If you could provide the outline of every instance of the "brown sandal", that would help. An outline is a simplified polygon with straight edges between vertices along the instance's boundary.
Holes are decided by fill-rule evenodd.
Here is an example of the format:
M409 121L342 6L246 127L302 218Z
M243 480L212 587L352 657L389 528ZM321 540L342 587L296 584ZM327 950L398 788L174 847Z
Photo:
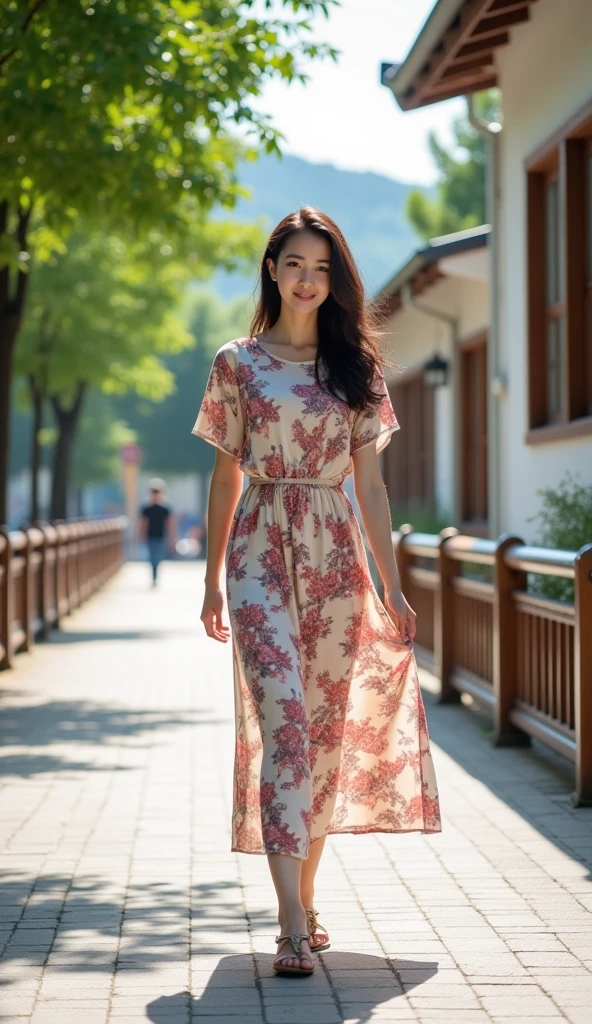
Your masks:
M326 936L326 941L317 943L312 942L311 949L315 953L330 948L330 944L329 935L327 931L318 920L318 912L313 908L306 908L307 919L310 927L310 937L314 940L315 935L320 932Z
M287 974L308 975L312 974L314 970L314 966L311 960L311 967L291 967L282 965L281 961L288 959L302 959L301 946L304 940L309 941L309 934L289 934L278 936L275 940L277 945L284 940L289 940L294 948L295 956L291 957L287 954L277 955L273 962L273 968L276 973L287 975Z

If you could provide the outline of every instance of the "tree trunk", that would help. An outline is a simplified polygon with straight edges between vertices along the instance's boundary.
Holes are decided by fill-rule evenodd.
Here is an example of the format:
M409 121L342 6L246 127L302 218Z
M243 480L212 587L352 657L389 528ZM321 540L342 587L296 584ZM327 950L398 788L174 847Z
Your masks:
M11 391L13 357L17 336L21 326L28 280L28 275L19 271L12 275L8 266L0 267L0 524L5 523L7 515L7 490L9 466ZM27 251L27 233L30 211L19 210L16 232L16 237L21 251ZM3 200L0 204L0 239L9 233L9 211L7 202Z
M10 426L10 408L13 346L0 334L0 524L6 523L7 517L7 488L9 465Z
M30 379L29 384L33 414L33 422L31 442L31 462L30 466L31 476L30 521L32 523L39 519L39 474L41 459L41 447L39 438L43 423L43 398L36 387L34 380Z
M73 451L76 433L86 388L85 384L79 383L75 399L71 408L64 409L58 396L52 397L51 401L59 431L54 453L51 504L51 519L63 519L67 518L68 493Z

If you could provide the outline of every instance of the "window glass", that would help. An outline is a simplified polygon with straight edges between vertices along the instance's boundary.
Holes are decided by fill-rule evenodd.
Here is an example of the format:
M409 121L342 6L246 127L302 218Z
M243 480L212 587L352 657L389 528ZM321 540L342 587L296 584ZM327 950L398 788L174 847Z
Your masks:
M546 242L546 280L547 306L553 305L561 301L562 297L563 234L561 227L559 181L556 179L547 183L546 194L546 222L545 226Z
M548 417L551 422L561 417L562 410L563 380L563 372L564 360L563 356L564 340L564 316L559 316L548 321L547 332L547 397Z

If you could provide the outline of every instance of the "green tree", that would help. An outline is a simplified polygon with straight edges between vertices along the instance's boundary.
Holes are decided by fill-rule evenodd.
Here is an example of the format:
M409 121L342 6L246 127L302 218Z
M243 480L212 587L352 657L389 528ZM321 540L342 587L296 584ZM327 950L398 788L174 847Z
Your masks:
M81 418L74 448L72 475L72 483L80 496L82 489L88 486L118 481L120 476L121 468L120 452L123 445L137 442L137 434L123 421L116 418L113 398L93 389L89 394L87 404ZM82 503L79 497L79 511Z
M174 392L157 405L131 393L117 402L117 414L134 429L143 452L143 462L152 472L165 475L170 472L207 474L213 467L214 453L211 445L191 434L215 352L226 340L247 335L249 316L252 311L252 299L238 298L226 303L208 288L201 288L188 298L185 319L188 330L195 339L195 345L165 359L166 368L174 375L176 383Z
M238 124L258 143L272 151L279 140L267 116L256 110L253 103L268 78L301 79L300 59L333 52L310 39L309 15L316 10L327 11L332 0L277 0L290 11L290 17L271 17L269 4L248 0L61 0L60 4L34 0L25 8L12 0L0 12L3 46L0 58L0 118L3 128L0 144L0 522L5 516L10 384L15 343L24 315L30 259L39 262L57 249L81 212L125 233L129 228L139 233L155 227L184 238L216 203L232 205L239 190L233 168L242 149L234 133Z
M437 197L431 200L421 189L413 189L408 195L406 205L406 215L421 237L427 242L431 238L480 225L486 221L486 176L487 142L470 124L467 118L459 117L453 123L453 147L449 150L439 141L435 133L431 132L428 138L429 148L438 170ZM478 115L488 121L496 121L500 117L498 94L494 89L478 94L475 98L475 104Z
M32 468L37 469L43 403L50 401L58 430L53 463L52 515L60 519L66 515L68 483L76 431L87 391L96 386L109 393L121 393L130 388L152 400L161 400L174 389L174 379L161 360L161 354L180 351L194 342L176 312L182 297L182 287L189 270L169 253L158 237L152 237L149 243L127 242L116 236L95 232L89 235L72 236L67 250L33 269L28 315L17 348L16 371L27 379L34 415ZM37 513L35 491L32 498L32 517Z

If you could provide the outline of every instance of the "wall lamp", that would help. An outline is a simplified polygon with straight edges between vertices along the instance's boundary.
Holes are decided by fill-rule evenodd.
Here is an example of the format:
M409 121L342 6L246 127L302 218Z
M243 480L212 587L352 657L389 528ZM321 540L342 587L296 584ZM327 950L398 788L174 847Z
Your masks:
M448 377L449 363L443 359L437 353L423 365L423 380L424 386L431 388L436 388L444 386L448 383Z

